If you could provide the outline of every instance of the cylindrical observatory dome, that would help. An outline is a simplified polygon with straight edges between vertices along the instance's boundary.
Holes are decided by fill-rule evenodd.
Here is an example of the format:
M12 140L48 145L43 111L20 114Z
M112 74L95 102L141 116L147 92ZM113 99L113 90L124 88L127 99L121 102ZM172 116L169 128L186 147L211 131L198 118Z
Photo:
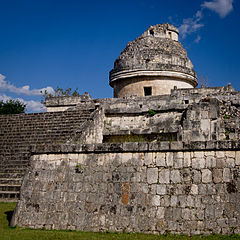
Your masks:
M178 29L167 23L165 24L159 24L154 26L150 26L142 35L131 42L129 42L118 58L114 61L114 69L110 71L110 84L114 89L114 97L125 97L133 95L140 96L156 95L169 94L174 87L181 88L192 88L197 86L197 77L196 73L193 69L193 65L187 55L187 51L183 48L181 43L178 40Z

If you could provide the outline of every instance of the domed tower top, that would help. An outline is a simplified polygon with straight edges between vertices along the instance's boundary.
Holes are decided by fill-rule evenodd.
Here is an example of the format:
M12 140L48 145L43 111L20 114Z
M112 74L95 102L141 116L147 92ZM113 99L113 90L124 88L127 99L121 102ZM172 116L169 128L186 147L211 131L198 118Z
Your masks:
M139 37L133 41L128 43L125 49L122 51L120 56L114 61L114 69L110 71L110 84L114 89L114 97L123 97L133 95L141 96L152 95L170 94L171 89L175 87L180 88L192 88L197 86L197 78L196 73L193 69L193 65L187 55L186 51L178 40L178 29L168 23L151 26Z
M142 36L149 36L163 38L168 38L173 40L178 41L178 37L179 33L178 29L172 25L171 25L167 23L163 24L159 24L152 26L149 27L146 32L143 33Z

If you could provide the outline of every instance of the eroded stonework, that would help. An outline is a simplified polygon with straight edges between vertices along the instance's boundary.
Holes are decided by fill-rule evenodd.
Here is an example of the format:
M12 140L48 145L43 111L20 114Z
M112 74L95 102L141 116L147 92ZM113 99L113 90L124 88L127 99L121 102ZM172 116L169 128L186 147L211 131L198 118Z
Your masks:
M80 132L64 143L60 144L35 145L31 149L32 155L29 168L24 178L19 201L13 218L12 225L18 225L23 227L57 229L68 229L88 231L118 231L187 234L191 235L205 233L240 233L240 214L239 210L240 188L240 132L239 128L240 104L240 93L229 87L182 90L173 90L170 95L123 99L105 99L91 100L96 109L89 120L82 126Z
M1 117L0 134L0 153L5 179L14 181L22 176L15 174L15 167L19 166L26 171L20 193L20 199L15 210L11 225L32 228L67 229L89 231L120 231L155 233L201 234L217 233L230 234L240 232L240 93L231 86L210 88L193 88L196 84L196 75L186 52L178 41L178 30L169 24L150 26L145 33L127 46L115 63L114 69L110 75L110 82L116 91L115 96L124 96L124 98L93 99L87 94L76 97L58 97L46 99L47 108L51 113L13 115ZM168 89L167 95L164 89Z
M121 53L114 63L114 68L110 73L110 84L114 89L114 97L124 97L134 95L138 96L153 95L170 94L171 89L175 87L180 88L194 88L197 84L197 78L196 73L193 69L193 65L187 55L186 51L178 40L178 30L173 26L169 24L160 24L150 27L139 37L133 41L128 43L125 49ZM144 92L144 87L152 88L151 94Z
M174 151L174 149L166 151L141 151L135 148L133 153L130 145L126 151L108 152L105 148L98 152L89 153L78 151L77 147L74 153L43 154L32 156L29 173L25 176L22 188L21 199L17 207L14 220L19 226L24 227L55 229L65 229L89 231L118 231L163 233L167 232L192 235L203 233L239 233L239 214L240 194L239 167L240 151L216 151L212 150L192 151Z

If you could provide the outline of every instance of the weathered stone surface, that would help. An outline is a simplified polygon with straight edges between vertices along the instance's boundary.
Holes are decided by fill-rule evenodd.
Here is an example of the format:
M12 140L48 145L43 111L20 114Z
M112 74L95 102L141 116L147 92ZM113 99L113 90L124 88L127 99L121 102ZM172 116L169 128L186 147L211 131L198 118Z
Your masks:
M170 180L174 183L180 183L181 181L180 171L178 170L172 170L170 173Z
M147 183L150 184L157 183L158 181L158 168L148 168L147 171Z
M170 171L167 169L163 169L159 171L159 183L169 183L170 179Z
M168 162L157 163L157 157L161 156L184 160L184 155L191 159L186 162L194 162L194 159L206 159L211 157L211 161L224 157L226 162L230 159L234 159L235 164L237 154L225 152L205 151L203 153L191 151L186 153L180 152L152 152L147 155L143 152L125 153L98 153L92 154L80 152L73 153L43 154L33 155L31 161L31 167L23 182L21 199L26 199L19 202L13 221L20 226L37 228L44 225L51 229L75 229L89 231L108 229L115 231L127 228L131 231L137 230L145 232L150 230L162 232L171 230L172 232L179 233L178 223L182 226L181 231L189 234L208 233L212 226L211 232L223 231L230 234L233 228L239 231L239 201L240 197L238 192L239 180L238 175L239 167L234 165L228 167L224 164L217 168L200 168L201 163L180 168L176 165L168 166ZM161 220L154 228L135 220L147 218L154 222ZM113 222L110 229L109 222L117 220L117 224ZM37 222L31 216L37 216ZM201 226L197 232L196 226ZM149 159L143 159L146 155ZM61 223L56 219L62 219Z
M226 182L230 182L232 180L230 168L224 168L223 171L223 181Z
M123 50L120 56L116 60L114 64L114 68L110 73L110 84L114 89L114 97L124 97L133 95L144 96L143 86L152 86L152 91L151 95L169 94L171 90L175 86L179 88L191 88L196 85L196 75L191 62L187 56L186 52L178 41L178 30L173 26L169 24L157 24L159 25L152 26L138 38L133 41L128 43L127 47ZM141 81L139 81L139 76L142 76ZM184 81L182 81L181 76L183 78L184 75ZM159 80L163 75L163 79ZM131 76L129 81L129 75Z
M205 183L211 183L212 181L212 174L211 170L207 169L203 169L202 172L202 182Z

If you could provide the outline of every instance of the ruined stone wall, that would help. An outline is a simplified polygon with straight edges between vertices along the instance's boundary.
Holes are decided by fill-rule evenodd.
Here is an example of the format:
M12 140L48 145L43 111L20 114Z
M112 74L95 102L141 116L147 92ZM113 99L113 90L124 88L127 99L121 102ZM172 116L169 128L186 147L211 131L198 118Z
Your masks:
M13 218L12 225L18 225L24 227L54 229L67 229L89 231L120 231L162 233L196 234L207 233L240 233L240 142L197 142L186 145L180 142L144 143L134 143L58 146L56 155L52 153L53 145L44 150L34 149L35 153L31 158L31 164L28 172L25 176L21 190L21 197L19 201Z
M94 100L96 110L69 141L61 144L48 144L38 145L32 148L32 155L27 173L22 184L20 198L11 224L25 227L55 229L69 229L89 231L121 231L162 233L166 232L186 234L215 233L240 233L240 141L240 109L239 92L235 92L230 86L225 88L178 90L173 90L171 95L121 99L100 99Z
M81 109L70 110L62 112L57 112L26 114L2 115L0 117L0 199L8 201L16 201L19 196L19 192L23 176L28 167L30 155L30 147L34 145L40 145L44 146L46 144L56 143L60 144L71 140L74 138L80 141L81 129L84 122L90 119L90 114L94 109L85 108L85 110Z
M18 196L23 175L28 165L30 154L29 148L34 144L45 146L46 144L53 143L63 144L67 142L74 143L82 143L93 144L97 143L142 142L182 141L186 142L197 141L226 140L238 140L240 136L240 98L239 92L235 92L231 86L219 88L173 90L171 95L152 96L135 98L117 99L101 99L89 100L89 95L85 95L72 101L72 97L62 97L50 100L49 105L57 107L58 105L63 103L70 104L71 102L76 105L74 109L61 112L0 116L1 123L0 128L0 199L15 200Z
M91 104L92 100L90 95L89 95L86 91L84 95L80 95L78 94L75 96L68 95L64 96L47 96L45 100L45 104L47 112L53 112L64 111L70 108L72 108L76 106L76 105L83 104L87 105Z

